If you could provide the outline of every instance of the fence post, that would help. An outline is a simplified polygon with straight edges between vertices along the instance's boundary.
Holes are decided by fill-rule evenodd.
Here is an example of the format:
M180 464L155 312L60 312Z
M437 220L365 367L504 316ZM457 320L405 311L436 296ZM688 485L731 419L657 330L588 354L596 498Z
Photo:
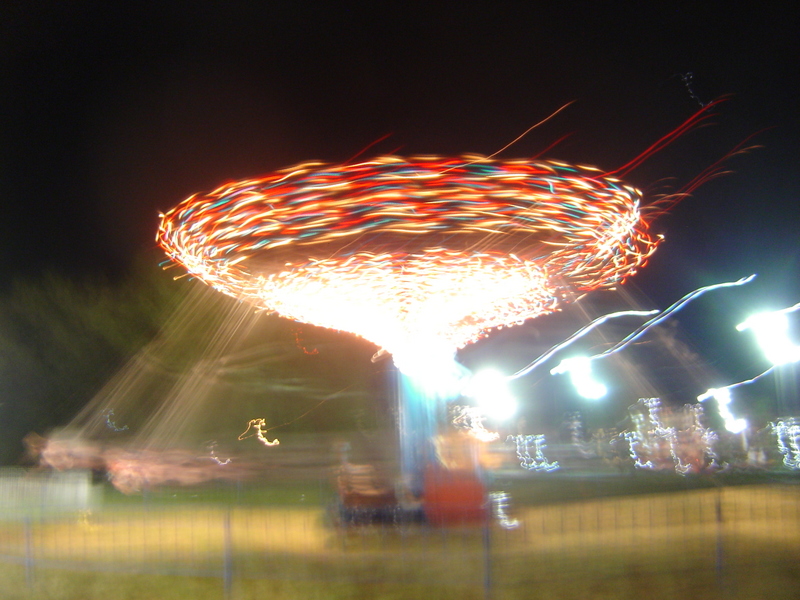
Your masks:
M484 596L485 600L491 600L492 582L491 551L491 517L487 517L484 524L483 533L484 563Z
M223 577L224 599L231 600L232 584L233 554L232 543L230 507L228 507L224 513L223 526Z
M32 529L30 516L26 516L24 520L25 557L24 562L26 583L30 591L34 582L34 559L33 552Z
M723 523L722 500L722 487L718 487L716 498L716 503L715 507L716 511L716 547L715 566L718 585L721 585L723 572Z

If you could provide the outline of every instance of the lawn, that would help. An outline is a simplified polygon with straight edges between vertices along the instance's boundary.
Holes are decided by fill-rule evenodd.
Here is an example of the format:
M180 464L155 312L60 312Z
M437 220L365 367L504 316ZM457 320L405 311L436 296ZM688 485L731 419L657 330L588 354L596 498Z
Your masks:
M543 500L554 493L547 479L505 481L513 496L510 512L518 527L508 530L497 525L438 528L416 525L337 528L329 516L330 489L317 483L249 490L164 492L147 498L110 498L99 509L75 514L0 522L0 580L4 581L2 598L64 599L206 599L387 598L581 598L704 598L797 598L800 587L800 486L759 482L723 487L683 482L683 489L658 481L617 482L622 495L612 496L606 492L611 483L583 478L563 478L559 502Z

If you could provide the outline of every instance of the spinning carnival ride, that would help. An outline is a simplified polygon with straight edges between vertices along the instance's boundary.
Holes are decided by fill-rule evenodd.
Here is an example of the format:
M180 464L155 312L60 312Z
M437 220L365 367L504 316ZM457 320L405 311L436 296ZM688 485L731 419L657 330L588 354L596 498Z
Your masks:
M487 335L494 328L514 325L553 311L587 292L620 284L644 265L660 239L649 234L647 211L641 207L641 193L596 169L550 161L494 160L476 156L402 158L389 155L354 164L305 163L258 178L226 184L209 193L192 196L162 216L156 239L173 261L183 266L193 277L234 298L297 321L356 334L391 355L400 373L402 469L414 494L423 494L423 472L431 460L440 404L459 395L465 370L454 361L457 350Z

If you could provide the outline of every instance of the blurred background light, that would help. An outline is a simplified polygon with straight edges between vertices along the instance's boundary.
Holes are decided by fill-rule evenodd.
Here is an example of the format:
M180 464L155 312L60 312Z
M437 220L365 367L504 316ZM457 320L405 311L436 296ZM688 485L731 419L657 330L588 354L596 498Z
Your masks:
M719 389L711 389L698 398L701 402L713 397L717 402L720 415L723 419L726 429L732 433L739 433L743 431L747 428L748 424L747 420L740 418L735 418L730 409L730 404L732 400L729 388L721 388Z
M579 394L583 397L589 399L599 399L603 397L607 394L607 387L592 377L591 366L591 359L587 357L573 357L564 360L556 367L551 370L551 374L568 373Z
M786 311L777 311L773 312L761 313L749 318L737 326L738 331L752 330L759 345L769 361L774 365L783 365L800 360L800 347L789 339L789 321L786 315Z
M474 399L486 416L495 420L506 420L515 414L517 409L517 403L508 386L507 377L495 370L484 370L478 372L471 378L464 391L464 395Z

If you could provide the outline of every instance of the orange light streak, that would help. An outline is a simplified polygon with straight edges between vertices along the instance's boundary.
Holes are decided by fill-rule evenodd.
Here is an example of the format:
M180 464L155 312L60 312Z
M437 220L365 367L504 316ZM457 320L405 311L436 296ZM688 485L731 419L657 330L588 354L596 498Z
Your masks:
M577 294L621 283L643 265L658 244L640 213L641 193L614 178L600 175L596 169L557 162L498 160L472 156L453 158L388 156L350 165L303 164L257 179L225 184L209 194L196 194L162 216L157 239L171 259L197 278L223 293L294 320L357 334L397 356L430 346L452 352L484 336L492 328L511 325L554 311Z

